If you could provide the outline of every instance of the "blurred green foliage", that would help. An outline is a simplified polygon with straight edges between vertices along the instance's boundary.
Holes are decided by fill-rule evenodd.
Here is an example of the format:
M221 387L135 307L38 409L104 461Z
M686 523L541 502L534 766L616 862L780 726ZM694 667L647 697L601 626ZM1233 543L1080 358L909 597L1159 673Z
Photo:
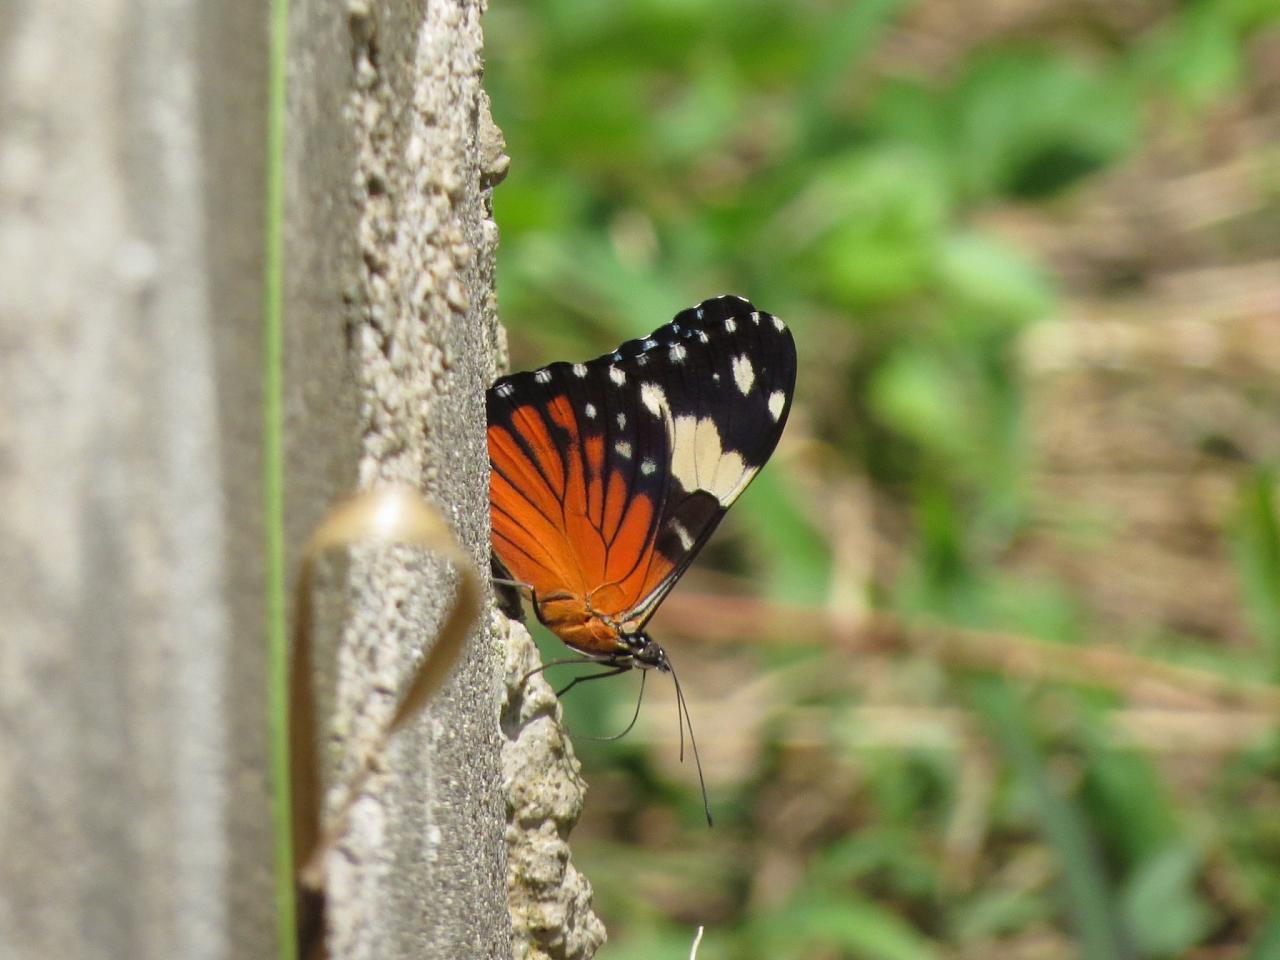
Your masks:
M1088 641L1087 617L1069 586L1003 562L1031 521L1032 458L1019 347L1029 326L1058 312L1063 297L1048 268L984 223L992 210L1052 209L1141 149L1155 121L1189 127L1247 82L1249 39L1280 19L1276 0L1224 0L1153 5L1134 23L1118 25L1076 3L1035 21L1052 26L973 37L943 66L916 63L901 25L927 5L890 0L781 3L763 0L494 0L487 16L487 84L514 163L494 199L500 228L499 300L516 367L593 356L650 330L702 297L736 291L786 319L796 332L802 363L788 456L779 455L734 511L705 562L750 577L755 591L779 601L820 606L838 592L835 531L799 473L865 481L905 517L899 564L864 585L869 603L912 621L920 616L1072 644ZM1253 958L1279 956L1280 820L1264 801L1280 798L1280 753L1273 744L1231 760L1201 796L1176 795L1150 757L1114 744L1110 695L1085 689L1028 692L1006 679L915 666L931 700L959 705L984 734L996 759L991 795L978 813L987 837L963 883L941 854L965 774L952 751L851 749L823 762L857 766L848 808L790 845L769 835L775 784L795 775L786 745L768 739L749 777L715 799L720 822L710 838L698 833L699 798L662 775L642 741L578 745L591 780L626 784L623 803L590 823L575 845L612 933L604 957L686 957L695 924L710 925L699 958L991 956L1017 942L1017 956L1168 957L1253 941ZM1280 545L1273 473L1264 463L1243 480L1229 530L1246 611L1267 655L1198 651L1224 673L1280 680ZM629 685L590 684L573 694L570 725L598 732L631 709ZM793 877L777 897L759 894L759 876L779 857ZM758 651L762 670L789 670L818 652ZM855 694L835 692L797 700L837 719ZM668 824L646 848L629 842L635 823Z

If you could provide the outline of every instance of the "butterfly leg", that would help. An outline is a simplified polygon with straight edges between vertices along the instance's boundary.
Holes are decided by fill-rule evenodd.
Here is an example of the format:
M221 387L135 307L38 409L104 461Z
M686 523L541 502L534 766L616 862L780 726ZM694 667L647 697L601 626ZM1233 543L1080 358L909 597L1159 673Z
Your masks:
M515 590L527 592L530 597L536 617L543 626L547 625L541 611L541 603L534 587L530 584L504 577L492 576L491 581L495 586L511 588ZM515 599L509 611L503 608L510 618L523 622L523 615L519 613L519 600Z
M567 593L557 593L540 597L534 588L529 588L531 601L536 617L540 624L555 632L553 627L549 624L543 614L543 606L548 603L563 600L572 599L572 595Z
M557 697L561 698L575 686L580 683L618 675L632 668L627 665L617 665L609 669L592 674L578 676L557 692Z
M492 577L491 580L496 585L506 586L526 591L531 595L535 593L532 585L524 582L502 577Z
M530 584L508 578L493 576L490 581L497 586L508 587L528 592L536 615L541 624L548 626L542 614L542 607L544 603L560 600L572 599L572 595L568 593L555 593L548 597L540 598L534 587Z
M524 623L524 615L521 599L521 591L532 590L531 586L511 578L508 572L496 555L491 555L491 581L494 587L498 609L510 619Z
M524 674L516 687L523 687L530 677L542 673L550 668L565 665L593 663L599 663L603 662L612 666L611 662L607 660L603 661L597 658L584 655L574 657L552 660L540 665Z

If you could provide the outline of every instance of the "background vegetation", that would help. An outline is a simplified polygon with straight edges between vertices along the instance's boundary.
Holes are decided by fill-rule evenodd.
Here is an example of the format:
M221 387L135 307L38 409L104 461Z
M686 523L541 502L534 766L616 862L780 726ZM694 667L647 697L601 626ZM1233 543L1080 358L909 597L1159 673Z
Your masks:
M1273 0L1194 2L800 0L493 0L487 19L489 88L514 164L498 194L500 304L516 368L597 355L708 295L738 291L792 324L802 358L797 403L784 444L655 623L688 690L718 826L705 829L691 764L679 765L672 694L652 683L638 730L620 743L578 742L591 790L574 846L611 933L607 959L687 957L694 926L708 925L699 958L1280 957L1280 534L1275 503L1280 443L1280 5ZM613 732L634 706L631 681L592 684L569 695L568 724L580 734Z

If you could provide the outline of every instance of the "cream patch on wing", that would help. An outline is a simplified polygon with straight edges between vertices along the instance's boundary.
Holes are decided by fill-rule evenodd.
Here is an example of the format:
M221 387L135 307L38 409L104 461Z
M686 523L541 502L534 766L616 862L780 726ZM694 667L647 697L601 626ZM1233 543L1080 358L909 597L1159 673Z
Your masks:
M779 390L771 393L768 399L768 409L770 414L775 421L779 420L785 407L786 400L786 396L783 391Z
M718 429L713 419L684 416L666 421L672 449L671 474L686 492L701 490L714 496L725 507L732 503L755 474L756 469L748 467L738 452L724 449Z

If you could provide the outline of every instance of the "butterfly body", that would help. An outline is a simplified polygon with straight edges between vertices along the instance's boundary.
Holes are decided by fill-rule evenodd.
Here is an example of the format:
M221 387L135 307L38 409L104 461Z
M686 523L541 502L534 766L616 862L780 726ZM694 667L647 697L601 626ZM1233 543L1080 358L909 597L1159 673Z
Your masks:
M606 613L595 610L590 597L559 596L552 598L535 597L535 604L540 621L572 648L592 656L609 658L627 655L634 652L638 645L631 639L640 635L638 625L618 623Z
M487 395L488 442L491 465L491 514L494 553L516 582L529 587L538 616L564 643L592 658L623 667L667 668L666 653L643 631L646 623L713 532L726 511L773 452L789 412L796 371L794 340L781 321L739 297L723 296L687 309L647 337L623 343L616 351L582 363L560 363L498 379Z

